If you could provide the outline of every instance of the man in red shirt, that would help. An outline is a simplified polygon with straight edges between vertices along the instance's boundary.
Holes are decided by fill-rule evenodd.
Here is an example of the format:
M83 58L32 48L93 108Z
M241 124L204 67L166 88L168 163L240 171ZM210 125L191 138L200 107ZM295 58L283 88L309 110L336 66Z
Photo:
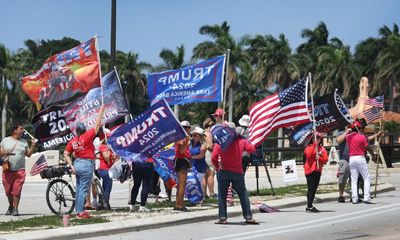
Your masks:
M106 202L107 206L102 206L107 209L111 209L109 202L110 198L110 194L112 189L113 180L109 177L109 170L110 168L116 160L116 157L112 152L107 145L108 144L103 144L99 146L100 158L100 165L98 171L98 173L103 182L102 185L104 192Z
M191 128L189 121L181 121L181 125L185 130L187 134L186 138L179 141L175 143L175 169L177 173L178 177L177 191L176 196L176 204L174 210L187 212L188 210L184 205L184 196L186 185L188 168L189 170L191 167L191 156L189 148L190 146L190 135L189 135Z
M252 217L252 213L250 208L250 204L247 191L245 184L244 174L242 166L242 155L244 151L251 153L255 152L255 148L248 140L238 137L227 147L226 151L222 151L220 144L215 144L211 157L212 162L217 168L218 191L219 195L218 203L219 209L219 219L215 224L227 224L227 205L226 201L229 185L232 184L233 189L237 192L241 203L243 216L246 220L245 223L250 224L259 224Z
M364 181L364 203L371 203L370 194L370 178L368 170L368 165L365 157L368 150L373 158L375 158L374 152L371 147L368 143L367 138L363 133L365 125L356 120L352 127L352 132L346 136L346 141L348 145L349 149L349 162L351 178L351 183L352 201L354 205L359 201L357 188L358 178L360 173Z
M76 130L76 135L73 139L69 141L65 149L64 154L66 161L71 167L72 172L76 175L76 188L77 190L75 195L76 201L76 210L77 214L76 217L85 219L90 218L89 214L84 210L85 199L89 189L93 175L94 167L95 153L95 149L93 141L98 132L101 125L101 122L103 115L105 109L103 105L100 108L96 122L94 127L86 131L86 126L82 122L78 122ZM72 165L71 154L75 154L76 159Z

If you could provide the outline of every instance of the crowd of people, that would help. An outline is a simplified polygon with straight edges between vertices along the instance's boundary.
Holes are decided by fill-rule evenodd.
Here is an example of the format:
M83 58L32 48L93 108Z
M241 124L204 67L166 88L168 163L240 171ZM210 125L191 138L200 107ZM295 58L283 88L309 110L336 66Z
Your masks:
M218 214L219 218L216 224L227 224L227 206L233 203L232 192L235 191L240 200L243 215L246 224L259 224L253 218L245 182L245 172L251 161L251 154L256 151L255 147L247 140L250 117L246 114L240 119L238 128L234 123L223 121L225 113L222 109L218 109L203 122L202 126L196 124L192 125L187 121L182 121L181 125L186 133L186 138L175 143L175 157L174 166L178 180L176 188L176 201L173 210L187 212L184 200L186 183L188 176L188 172L192 167L197 171L204 198L218 198ZM109 202L113 183L108 171L118 158L104 142L95 147L94 140L98 134L101 126L104 110L103 105L99 111L95 126L87 130L84 124L78 123L76 129L76 135L67 145L64 152L64 156L72 171L76 176L76 200L75 209L77 218L90 218L89 212L85 208L89 202L88 197L95 167L95 160L100 158L100 163L97 169L97 174L102 180L102 184L107 205L105 209L111 209ZM383 134L381 132L367 137L364 131L366 124L364 119L357 119L354 123L338 134L336 139L339 144L339 154L340 160L337 174L339 185L339 195L338 202L345 202L344 193L346 182L351 178L351 201L355 204L359 203L358 186L359 179L363 178L363 202L371 204L370 189L370 177L368 171L366 156L367 150L374 157L369 141ZM17 124L12 130L10 137L4 138L1 142L0 157L5 161L9 162L10 170L3 170L2 180L9 204L6 215L19 216L18 207L25 178L25 156L29 157L33 152L36 142L32 140L31 147L22 137L24 131L23 126ZM160 195L160 178L154 169L154 160L150 157L144 162L131 162L133 184L129 201L131 211L150 212L146 205L149 194ZM316 132L304 151L304 171L308 188L306 212L314 213L319 211L313 204L315 196L321 177L323 167L328 161L328 154L322 143L323 134ZM212 128L220 125L234 129L237 136L227 148L223 149L221 145L213 139ZM165 184L168 200L171 201L172 189ZM214 190L215 175L218 182L218 195ZM141 187L140 202L136 201Z

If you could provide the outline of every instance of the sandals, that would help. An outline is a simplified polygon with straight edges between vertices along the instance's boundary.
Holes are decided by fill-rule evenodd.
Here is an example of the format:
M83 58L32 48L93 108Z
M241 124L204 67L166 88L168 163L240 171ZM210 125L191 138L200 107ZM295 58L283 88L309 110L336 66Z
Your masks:
M224 225L228 223L226 219L220 219L216 222L214 223L216 224L220 224Z
M245 224L258 225L259 225L259 221L258 223L255 219L247 219L245 222Z

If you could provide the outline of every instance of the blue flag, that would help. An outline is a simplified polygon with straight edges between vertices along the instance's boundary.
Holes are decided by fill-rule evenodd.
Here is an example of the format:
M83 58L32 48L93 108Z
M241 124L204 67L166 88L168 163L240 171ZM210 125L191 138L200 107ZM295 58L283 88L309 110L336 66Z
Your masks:
M212 137L215 143L219 144L220 145L222 150L225 151L230 145L238 136L238 135L234 129L228 126L224 125L218 125L213 127L212 126L211 133Z
M108 143L116 154L127 160L138 161L143 161L152 156L162 148L169 144L185 138L186 134L184 130L176 118L165 100L162 100L152 105L151 107L131 121L118 128L111 136L108 141Z
M172 147L161 151L157 153L153 156L154 164L155 165L154 169L159 175L166 184L166 186L170 189L175 186L178 181L178 180L174 167L175 149L176 148Z
M183 104L198 102L218 102L223 100L223 82L225 62L225 55L201 62L197 64L187 66L177 70L170 70L158 73L148 73L148 94L151 101L163 99L166 99L170 105Z

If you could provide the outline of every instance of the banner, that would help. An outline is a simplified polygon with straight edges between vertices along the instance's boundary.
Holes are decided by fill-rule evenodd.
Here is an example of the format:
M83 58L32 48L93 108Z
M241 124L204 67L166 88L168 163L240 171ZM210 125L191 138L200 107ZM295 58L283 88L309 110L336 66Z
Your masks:
M336 90L333 94L330 94L314 99L314 111L316 123L316 131L323 133L328 133L332 131L343 127L347 125L353 121L343 101ZM312 122L304 124L285 128L285 133L290 137L290 146L305 146L311 140L313 132L313 127ZM311 113L311 106L309 103L309 110Z
M203 194L201 184L198 173L195 168L192 167L190 171L187 172L187 179L185 191L185 196L192 204L196 204L200 203L203 199Z
M186 137L186 133L174 115L167 102L163 100L153 104L151 107L131 121L121 126L112 134L108 141L108 143L116 154L127 160L138 161L143 161L152 156L162 148L169 144L185 138Z
M166 186L170 189L175 186L179 182L176 171L175 172L174 165L175 150L174 146L169 148L161 151L155 154L153 158L155 166L155 170L166 184ZM186 186L185 191L185 195L188 200L192 203L197 204L203 200L203 194L201 186L201 182L198 175L197 171L193 168L190 170L188 170L188 174Z
M63 108L65 118L72 132L75 132L77 122L82 122L86 125L88 129L94 127L95 123L101 103L101 87L97 87L89 91L84 97L80 97ZM106 124L110 123L128 114L129 114L118 80L117 72L113 70L102 78L103 84L103 90L105 111L103 119Z
M177 70L170 70L158 73L148 73L148 93L150 101L165 99L170 105L183 104L198 102L219 102L223 100L223 83L225 63L225 55L201 62L197 64L187 66Z
M296 165L296 161L294 160L287 160L281 162L282 166L282 170L283 178L284 183L295 182L293 181L298 181L298 177Z
M175 186L178 181L178 180L174 167L175 149L176 148L172 147L165 150L163 150L157 153L153 156L154 164L155 165L154 169L159 175L166 184L167 188L171 189Z
M32 121L33 129L35 137L39 140L39 143L44 150L54 149L61 144L65 144L73 138L74 134L70 130L68 125L65 119L63 111L61 106L54 106L43 110L36 114Z
M40 110L42 105L46 108L57 103L59 103L71 98L80 93L86 93L92 88L100 85L99 65L98 54L96 47L96 39L93 38L88 41L81 44L71 49L52 56L46 60L40 69L35 73L22 78L22 87L24 91L37 106Z

